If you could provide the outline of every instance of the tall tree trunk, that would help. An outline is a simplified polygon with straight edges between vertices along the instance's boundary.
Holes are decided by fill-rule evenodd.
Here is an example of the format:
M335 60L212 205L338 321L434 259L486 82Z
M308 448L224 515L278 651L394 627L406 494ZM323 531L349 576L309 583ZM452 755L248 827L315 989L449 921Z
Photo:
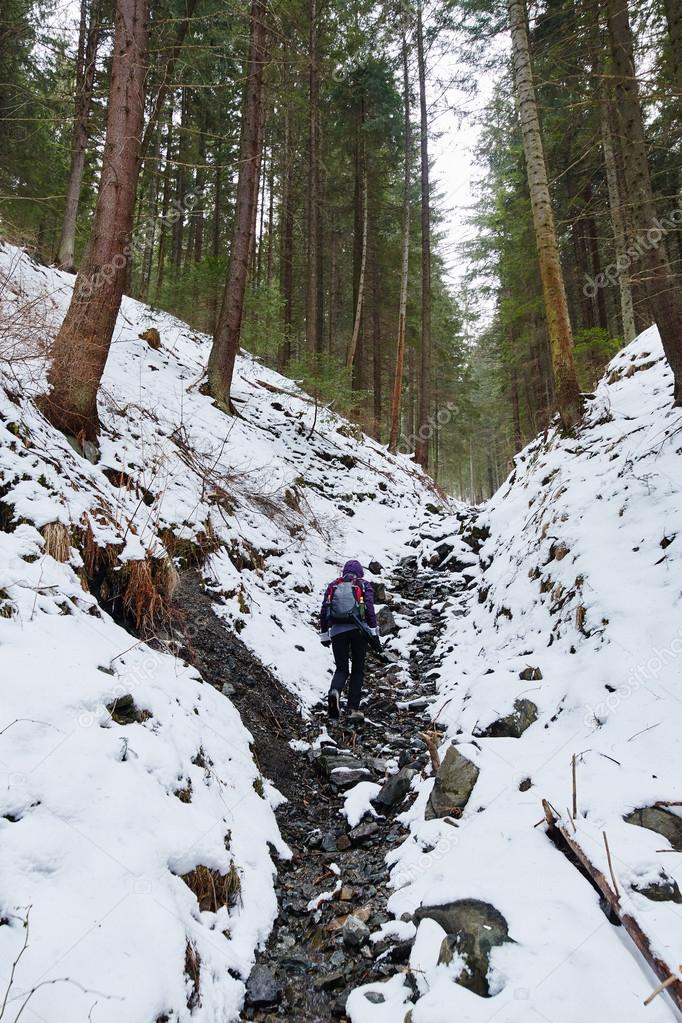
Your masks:
M100 34L100 0L92 0L88 9L88 0L81 0L79 37L76 67L75 97L70 169L63 222L57 260L61 269L72 271L75 266L75 246L77 215L88 140L88 128L94 85L97 52Z
M410 89L408 65L408 50L405 30L403 31L402 46L404 124L403 189L402 250L397 345L390 418L389 439L389 451L396 452L400 426L400 413L405 351L407 299L409 268L410 228L411 145L410 102Z
M671 81L676 93L678 116L682 105L682 5L679 0L663 0L663 4L669 39L669 64Z
M319 257L318 251L319 233L318 229L319 207L319 47L319 14L317 0L309 0L309 139L308 190L308 221L307 225L308 245L306 320L306 348L311 353L319 352L321 348L321 339L318 335L319 316L318 311L318 300L319 296L318 281Z
M674 376L674 404L682 405L682 292L670 265L664 236L657 223L635 64L627 0L603 0L607 14L615 83L617 116L623 146L627 148L624 170L630 200L633 210L635 238L642 241L643 252L640 258L644 271L646 292L661 338L664 351Z
M280 349L278 363L280 370L284 371L291 356L291 350L293 327L293 255L294 233L293 176L293 147L291 137L291 123L292 117L291 104L287 103L284 114L284 153L282 205L280 219L280 287L282 298L283 328L283 342Z
M367 164L363 140L362 147L362 220L361 251L353 331L346 357L346 367L350 369L354 366L362 317L367 259L368 225L368 195Z
M429 462L432 382L431 378L432 344L431 240L430 235L431 223L428 142L428 127L425 59L421 0L417 2L417 46L420 110L421 205L421 351L418 418L415 448L415 459L425 470Z
M262 146L262 118L264 69L268 58L267 47L266 0L252 0L250 16L250 38L244 106L241 125L239 171L229 269L220 313L208 364L208 385L210 393L219 404L227 410L231 408L229 395L236 356L238 352L248 271L254 208L257 196L258 167Z
M156 291L157 297L163 283L168 232L167 227L167 220L170 204L172 181L173 133L173 122L174 104L172 96L168 114L165 157L164 161L162 199L161 206L161 220L159 228L159 239L157 259L157 268Z
M632 292L627 266L627 235L623 209L623 198L619 182L613 135L611 125L613 118L612 101L603 59L603 47L599 14L599 8L594 5L593 0L583 0L582 6L587 26L592 74L597 84L596 88L600 123L600 134L609 203L610 218L613 235L615 260L616 267L623 267L618 273L619 295L623 337L626 344L633 340L636 332ZM589 282L583 286L586 293L595 289Z
M579 422L581 414L581 400L576 374L573 350L573 338L552 210L536 96L532 72L525 0L509 0L508 5L511 30L512 52L518 108L525 158L550 345L556 402L564 429L570 429Z
M145 80L149 30L149 0L117 0L106 133L98 198L90 240L76 279L71 303L51 351L52 360L48 374L49 391L42 403L45 413L54 425L84 441L96 439L99 430L97 395L122 298L134 211L140 140L143 125Z

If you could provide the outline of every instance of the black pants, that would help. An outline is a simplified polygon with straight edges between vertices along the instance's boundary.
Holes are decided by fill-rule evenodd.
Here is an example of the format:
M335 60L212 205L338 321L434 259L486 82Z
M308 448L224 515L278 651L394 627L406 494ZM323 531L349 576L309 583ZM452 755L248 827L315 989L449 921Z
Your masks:
M350 710L359 709L362 692L365 660L368 642L366 634L358 628L344 632L332 638L332 647L336 668L331 684L331 688L342 692L350 675L348 706ZM352 663L352 667L349 673L349 657Z

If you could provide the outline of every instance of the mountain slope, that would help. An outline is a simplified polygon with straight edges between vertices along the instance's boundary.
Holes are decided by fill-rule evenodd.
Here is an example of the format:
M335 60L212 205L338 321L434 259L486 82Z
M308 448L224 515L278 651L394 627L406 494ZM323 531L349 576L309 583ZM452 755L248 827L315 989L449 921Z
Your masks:
M4 781L0 800L0 960L9 995L2 1019L13 1020L29 998L23 1018L86 1021L91 1010L96 1023L237 1019L256 945L265 940L277 911L272 856L289 857L272 812L282 798L258 772L248 733L231 702L175 654L193 641L193 621L179 620L172 599L180 570L199 566L221 617L300 702L304 713L327 689L330 657L319 645L315 617L323 586L348 556L394 564L405 552L411 524L430 516L425 504L440 503L426 478L404 457L393 457L329 410L315 410L294 383L241 356L233 395L241 417L229 420L198 389L211 342L173 318L125 298L103 384L101 459L91 466L40 416L31 400L43 387L43 347L63 317L74 278L36 264L20 251L4 245L0 250L2 320L0 328L0 651L3 693L0 752ZM237 689L248 682L226 660L224 680ZM158 351L139 337L152 327L161 335Z

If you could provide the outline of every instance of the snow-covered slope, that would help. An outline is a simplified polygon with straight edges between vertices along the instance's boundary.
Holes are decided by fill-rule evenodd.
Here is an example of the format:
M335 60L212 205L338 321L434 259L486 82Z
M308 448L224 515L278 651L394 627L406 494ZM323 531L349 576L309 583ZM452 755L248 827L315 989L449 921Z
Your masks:
M649 329L613 360L576 437L563 439L556 431L531 443L517 458L513 474L477 519L478 530L489 535L480 552L480 578L466 618L454 617L440 644L439 695L433 709L449 731L440 755L452 743L481 770L460 821L423 820L432 779L420 782L419 797L405 817L412 824L410 837L394 857L392 910L395 915L470 897L492 904L505 918L512 941L492 950L489 1000L451 982L462 962L437 965L443 933L431 919L422 922L417 937L420 996L411 1014L412 1023L451 1023L455 1020L572 1023L579 1020L665 1021L676 1014L665 994L644 1009L643 1001L658 981L639 965L630 940L600 912L597 894L546 836L541 799L547 799L593 864L611 878L603 836L606 832L623 909L639 923L659 957L675 972L682 961L682 907L676 901L653 901L636 890L661 881L682 882L682 856L663 835L623 820L634 810L668 800L679 818L682 795L682 738L680 712L682 684L682 410L672 408L672 378L655 329ZM397 978L384 1003L375 1008L354 995L353 1022L402 1018L407 990ZM537 718L519 737L483 735L492 723L510 714L520 698L536 705ZM577 814L572 825L572 758L575 753ZM428 563L434 544L426 541L418 551L422 564Z
M44 384L40 348L58 327L69 299L72 277L37 265L18 250L0 246L0 355L0 427L0 651L2 698L0 727L0 972L9 997L0 1019L117 1023L188 1020L225 1023L237 1018L256 944L264 940L276 913L271 853L288 856L273 816L280 795L257 773L248 734L232 704L172 654L174 623L168 601L180 565L197 560L215 595L219 612L300 701L304 712L328 687L329 658L317 640L315 615L322 588L346 557L376 558L387 568L405 554L411 526L430 516L426 504L441 503L407 458L394 457L327 409L318 413L295 385L246 356L239 358L234 393L242 418L226 418L199 389L211 342L172 318L126 298L119 319L101 393L101 461L91 466L39 415L31 401ZM155 351L138 335L158 329L162 347ZM152 643L151 647L120 625L126 622Z

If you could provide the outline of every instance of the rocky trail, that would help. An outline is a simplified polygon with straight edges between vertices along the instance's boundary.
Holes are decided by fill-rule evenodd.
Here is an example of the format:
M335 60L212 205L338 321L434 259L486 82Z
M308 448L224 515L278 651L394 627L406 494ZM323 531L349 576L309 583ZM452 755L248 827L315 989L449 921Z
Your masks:
M294 766L295 776L284 788L289 800L278 812L279 825L294 857L281 865L277 887L280 910L274 930L249 979L244 1019L262 1021L289 1018L301 1023L345 1018L345 1004L350 988L390 976L409 960L410 943L387 938L372 943L369 935L390 919L385 906L390 893L385 855L406 836L396 815L409 804L411 778L429 764L427 746L418 734L430 725L426 699L434 693L437 663L432 653L444 627L444 604L457 598L460 577L442 572L415 573L409 560L393 577L381 617L390 629L397 620L419 628L406 665L397 662L382 664L370 656L364 724L356 730L344 725L343 710L340 722L328 725L325 708L318 708L297 737L300 747ZM377 783L373 815L367 812L359 823L352 827L341 814L346 792L361 781Z
M345 1019L345 1004L350 988L386 978L408 963L411 943L388 937L373 942L369 936L392 918L385 910L390 891L386 856L407 834L396 816L409 805L412 778L429 764L428 747L419 734L426 729L442 730L432 719L429 698L435 692L438 664L433 652L467 582L455 572L417 569L415 557L404 561L386 586L378 587L378 614L388 641L387 664L369 654L363 724L355 729L344 724L343 702L340 722L328 723L325 707L316 707L308 720L303 720L292 698L215 613L197 575L185 575L177 601L186 621L193 623L184 651L213 685L226 689L254 737L254 751L264 776L271 780L288 799L277 812L281 832L292 853L291 861L280 860L276 885L280 915L249 979L243 1019L261 1021L289 1018L301 1023ZM360 782L372 783L373 804L353 827L342 813L346 793ZM413 634L406 663L390 651L390 637L406 630Z

